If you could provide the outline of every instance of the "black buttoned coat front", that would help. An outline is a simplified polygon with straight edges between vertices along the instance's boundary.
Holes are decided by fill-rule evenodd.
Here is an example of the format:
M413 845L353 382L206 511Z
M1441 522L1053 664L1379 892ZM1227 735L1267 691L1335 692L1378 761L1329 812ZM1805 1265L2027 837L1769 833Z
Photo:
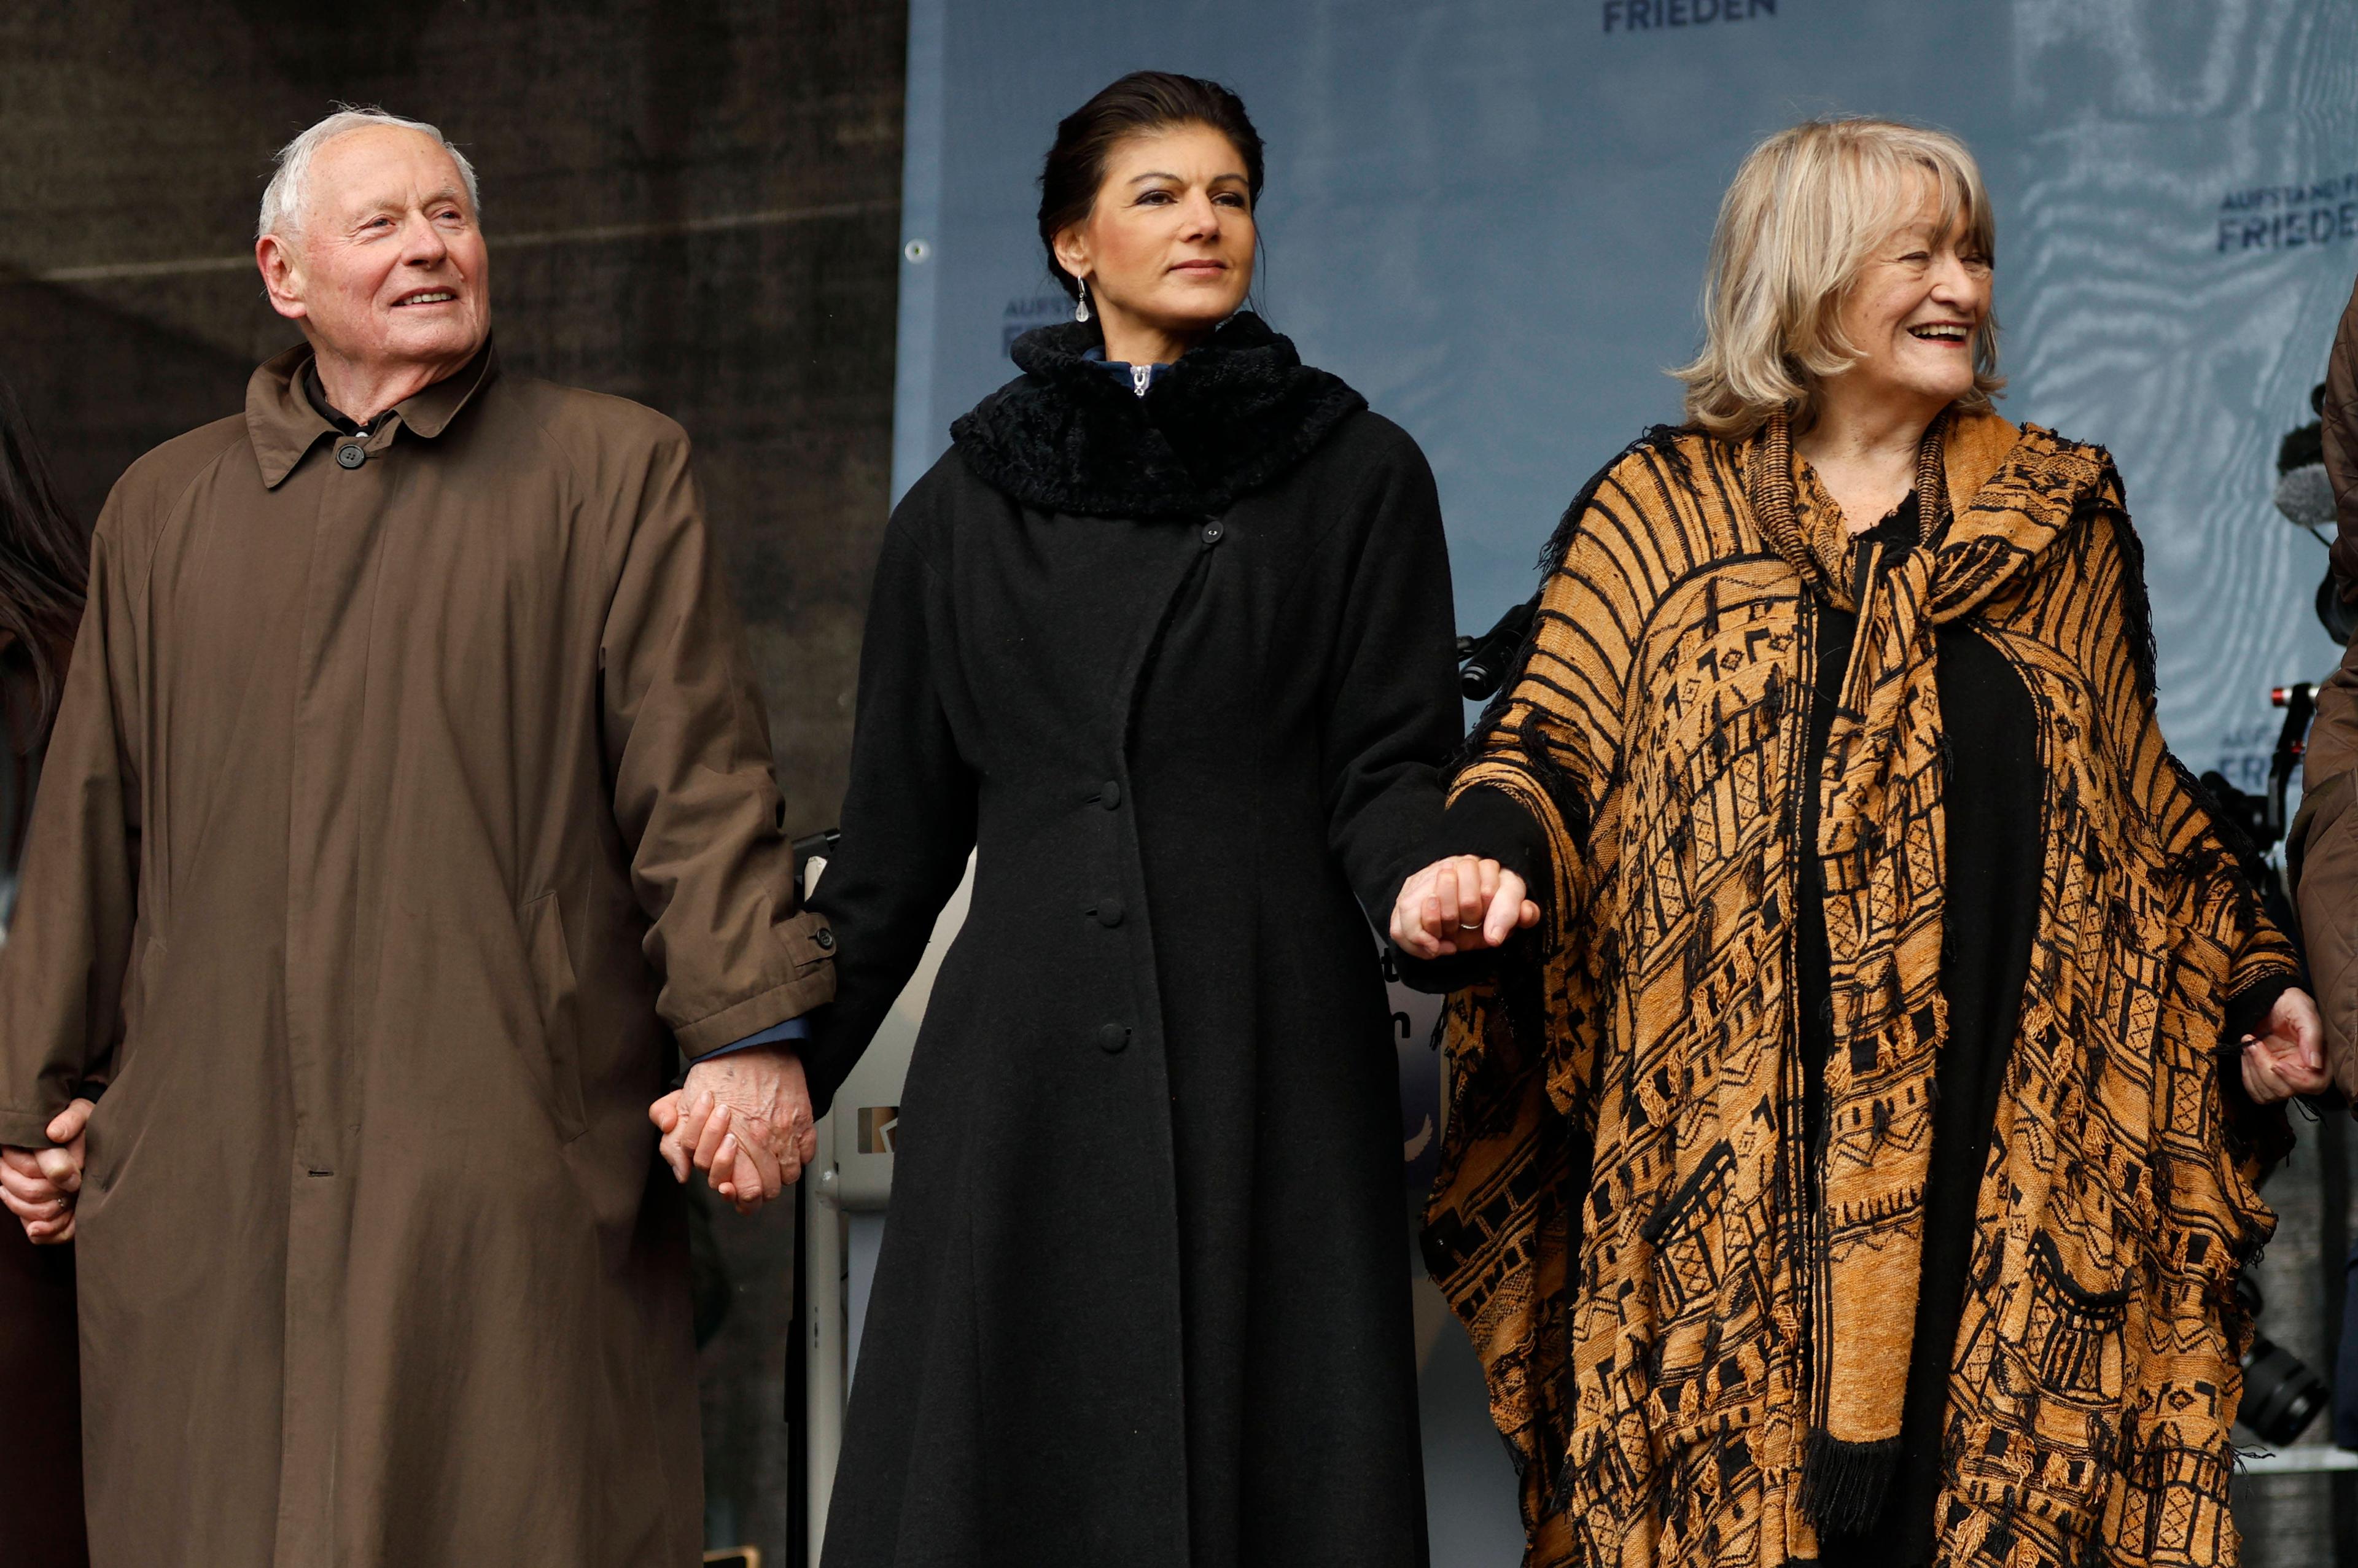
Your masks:
M1366 910L1385 913L1440 812L1438 770L1459 735L1447 562L1432 480L1414 442L1248 317L1173 367L1145 399L1077 354L1086 331L1054 328L1018 345L1028 373L958 424L957 448L909 492L889 527L867 633L844 838L815 899L838 937L838 1006L807 1054L818 1091L830 1094L914 968L939 908L979 846L972 911L936 981L901 1104L893 1195L829 1520L828 1568L958 1564L1421 1564L1425 1558L1393 1039Z

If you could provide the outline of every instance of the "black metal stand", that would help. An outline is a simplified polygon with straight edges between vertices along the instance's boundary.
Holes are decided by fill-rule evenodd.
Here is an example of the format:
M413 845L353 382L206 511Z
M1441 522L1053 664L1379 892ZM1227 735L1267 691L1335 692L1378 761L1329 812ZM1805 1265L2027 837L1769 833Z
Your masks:
M813 1504L808 1493L806 1371L806 1340L809 1331L804 1239L810 1219L812 1182L795 1183L795 1217L790 1333L786 1348L784 1419L788 1426L788 1532L785 1568L809 1568L809 1524Z
M2330 1378L2340 1366L2340 1345L2344 1333L2345 1271L2350 1247L2350 1125L2340 1108L2328 1108L2317 1124L2320 1162L2320 1271L2322 1292L2323 1347L2322 1363ZM2330 1479L2332 1561L2336 1568L2358 1568L2358 1472L2335 1472Z

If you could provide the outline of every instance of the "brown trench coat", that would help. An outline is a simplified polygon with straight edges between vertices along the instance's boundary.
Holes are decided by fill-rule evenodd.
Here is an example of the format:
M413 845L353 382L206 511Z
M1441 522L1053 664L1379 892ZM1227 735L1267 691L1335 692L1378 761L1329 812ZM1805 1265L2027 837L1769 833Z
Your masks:
M0 970L0 1142L29 1144L85 1077L108 1081L90 1129L78 1243L92 1552L98 1568L690 1564L699 1556L702 1489L683 1195L659 1167L645 1108L669 1074L673 1039L692 1056L808 1010L833 989L816 917L798 914L763 712L715 568L681 430L634 404L500 374L489 347L465 371L404 403L362 442L337 437L298 389L308 350L277 356L251 379L246 411L158 448L120 481L96 528L90 600L37 807L27 880Z

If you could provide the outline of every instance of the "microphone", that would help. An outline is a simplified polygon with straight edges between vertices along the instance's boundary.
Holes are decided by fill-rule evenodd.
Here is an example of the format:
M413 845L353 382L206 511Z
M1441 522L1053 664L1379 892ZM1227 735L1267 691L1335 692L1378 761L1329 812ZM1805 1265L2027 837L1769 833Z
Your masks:
M2282 473L2272 498L2277 510L2295 525L2313 530L2334 528L2337 521L2335 499L2330 478L2321 461L2297 467Z

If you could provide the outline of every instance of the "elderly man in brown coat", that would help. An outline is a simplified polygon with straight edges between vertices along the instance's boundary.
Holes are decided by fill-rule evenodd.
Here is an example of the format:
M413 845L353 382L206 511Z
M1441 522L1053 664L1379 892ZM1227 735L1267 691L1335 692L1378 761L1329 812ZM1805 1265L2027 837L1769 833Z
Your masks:
M257 256L272 302L309 341L254 373L243 412L166 444L125 473L96 528L91 586L0 979L0 1190L35 1239L79 1238L90 1531L97 1568L691 1564L701 1547L700 1457L681 1189L691 1162L741 1208L774 1195L807 1156L807 1096L787 1038L832 989L831 936L798 907L761 705L720 587L682 430L642 406L503 373L495 359L472 171L434 129L373 113L339 113L290 144L264 202ZM646 1112L672 1071L674 1042L695 1063L659 1141Z

